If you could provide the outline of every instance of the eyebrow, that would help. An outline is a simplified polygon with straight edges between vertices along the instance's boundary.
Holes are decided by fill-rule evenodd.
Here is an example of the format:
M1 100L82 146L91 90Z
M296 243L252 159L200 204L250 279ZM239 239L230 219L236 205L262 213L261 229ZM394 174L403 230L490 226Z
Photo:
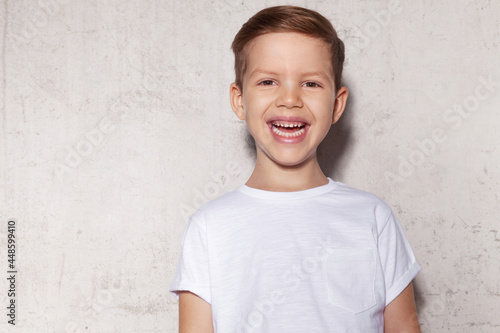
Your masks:
M262 70L257 68L249 74L249 77L252 77L257 74L264 74L269 75L276 76L280 75L277 73L272 71ZM329 79L328 75L326 73L319 71L313 71L311 72L307 72L302 74L302 76L317 76L321 77L325 79Z
M319 71L314 71L312 72L307 72L302 75L305 76L317 76L321 77L325 79L329 79L329 77L326 73Z
M256 69L250 73L249 76L250 77L251 77L257 74L265 74L275 76L279 75L275 72L269 71L258 69Z

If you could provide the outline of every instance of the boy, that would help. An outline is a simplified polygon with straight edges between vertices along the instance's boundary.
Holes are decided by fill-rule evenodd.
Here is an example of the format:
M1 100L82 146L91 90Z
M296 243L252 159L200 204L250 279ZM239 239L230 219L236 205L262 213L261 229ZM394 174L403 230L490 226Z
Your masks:
M232 45L235 56L236 81L230 87L231 106L236 115L245 122L256 143L257 157L255 168L246 184L201 207L191 218L184 235L182 253L171 291L179 296L180 332L420 332L411 282L420 269L401 228L387 204L374 195L348 187L325 176L319 166L315 150L345 109L348 90L340 85L345 50L331 23L317 12L298 7L279 6L265 9L253 16L236 35Z

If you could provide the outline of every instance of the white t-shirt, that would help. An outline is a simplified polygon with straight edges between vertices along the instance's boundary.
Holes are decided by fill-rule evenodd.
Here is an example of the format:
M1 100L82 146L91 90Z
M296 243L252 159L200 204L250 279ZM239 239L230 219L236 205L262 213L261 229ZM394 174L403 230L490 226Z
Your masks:
M202 206L190 219L182 241L182 251L175 277L170 289L175 294L181 290L190 291L211 304L215 332L223 333L246 332L378 332L383 333L383 311L386 305L403 291L420 270L404 233L388 205L376 196L330 179L327 185L297 192L273 192L242 186Z

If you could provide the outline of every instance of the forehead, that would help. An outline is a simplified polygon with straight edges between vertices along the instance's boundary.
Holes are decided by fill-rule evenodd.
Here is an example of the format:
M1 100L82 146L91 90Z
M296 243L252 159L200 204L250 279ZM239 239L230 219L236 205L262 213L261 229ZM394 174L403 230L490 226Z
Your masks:
M318 38L292 32L282 32L278 33L269 33L256 37L249 45L247 52L247 69L245 74L249 75L256 70L260 70L287 73L314 72L322 72L327 75L332 76L331 54L329 48L325 42Z

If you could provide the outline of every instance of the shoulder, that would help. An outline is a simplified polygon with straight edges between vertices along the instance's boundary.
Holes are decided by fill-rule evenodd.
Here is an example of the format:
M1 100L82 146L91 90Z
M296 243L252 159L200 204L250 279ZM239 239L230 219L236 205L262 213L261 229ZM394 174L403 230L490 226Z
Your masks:
M245 201L245 197L237 188L227 192L216 198L203 204L195 211L191 217L192 220L200 221L205 220L210 217L232 212L238 209Z
M379 206L383 209L390 209L389 205L382 199L377 195L373 193L355 188L340 182L336 182L337 186L334 192L343 198L348 202L352 202L354 204L373 206Z
M337 186L334 192L342 201L342 206L346 208L351 209L357 212L366 212L374 215L379 226L387 221L392 214L392 209L386 202L377 195L373 193L355 188L340 182L336 182Z

